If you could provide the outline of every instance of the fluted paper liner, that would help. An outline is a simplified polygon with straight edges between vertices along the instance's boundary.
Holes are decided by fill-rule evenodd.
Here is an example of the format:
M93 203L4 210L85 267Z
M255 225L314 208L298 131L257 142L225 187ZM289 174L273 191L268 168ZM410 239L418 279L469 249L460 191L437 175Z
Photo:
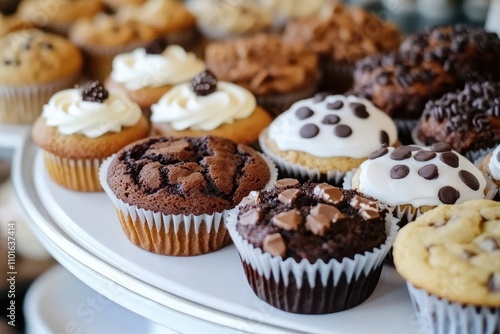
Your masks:
M414 286L407 281L407 286L413 303L415 307L421 329L423 333L430 334L497 334L500 327L500 307L477 306L473 305L466 305L440 298Z
M297 263L293 258L284 259L279 256L274 256L255 247L242 237L236 230L238 208L234 208L229 214L227 226L233 242L237 248L250 285L258 297L272 305L286 311L297 313L315 314L336 312L359 305L369 297L377 285L385 256L391 247L398 229L396 221L390 214L386 214L386 241L380 246L362 254L356 254L353 259L345 258L340 262L334 259L326 263L322 259L312 263L305 259ZM325 303L320 301L325 294L336 296L331 300ZM266 294L260 293L263 287L268 289L273 288L281 291L270 291ZM309 305L299 305L307 299Z
M45 164L48 173L55 182L64 187L71 190L86 192L95 192L102 191L99 179L99 169L103 159L70 159L57 156L47 151L43 151Z
M229 244L231 240L225 225L229 210L209 214L197 215L167 214L144 209L127 203L117 197L107 183L107 173L110 164L116 153L106 159L101 165L99 172L99 177L102 187L114 205L122 227L129 240L136 245L150 252L166 255L183 256L199 255L215 251ZM277 170L269 159L263 156L270 169L271 177L265 189L272 187L277 178Z
M282 113L286 110L294 103L300 100L312 97L316 92L317 83L319 79L318 78L317 82L309 86L296 91L287 93L271 95L256 95L257 104L263 108L267 111L274 117L275 117Z

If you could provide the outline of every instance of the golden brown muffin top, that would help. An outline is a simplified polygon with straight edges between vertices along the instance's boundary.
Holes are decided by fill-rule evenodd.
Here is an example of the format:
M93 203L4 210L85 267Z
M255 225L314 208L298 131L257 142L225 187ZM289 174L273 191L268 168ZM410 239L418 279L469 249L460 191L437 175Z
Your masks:
M0 12L0 37L2 37L8 34L9 33L20 30L33 28L33 25L29 22L20 18L20 17L15 15L9 16L3 16Z
M49 5L46 0L25 0L20 3L18 10L19 15L25 19L41 27L52 24L63 23L71 23L80 18L93 16L103 8L100 0L76 0L52 1Z

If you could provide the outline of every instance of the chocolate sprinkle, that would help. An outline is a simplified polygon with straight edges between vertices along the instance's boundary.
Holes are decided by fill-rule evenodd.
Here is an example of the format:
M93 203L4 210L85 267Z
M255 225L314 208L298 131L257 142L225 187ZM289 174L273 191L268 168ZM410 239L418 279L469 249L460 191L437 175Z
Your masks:
M383 156L388 153L388 149L386 145L382 145L379 149L370 153L368 157L371 160L373 160Z
M464 170L462 170L459 172L459 176L462 181L470 188L475 191L477 191L479 189L480 185L479 181L473 174L468 171Z
M445 186L440 189L438 193L438 197L441 202L445 204L455 204L458 199L460 195L459 191L454 188L450 186Z
M213 73L209 70L205 70L193 78L191 82L191 86L194 93L198 96L205 96L210 94L216 91L217 87L217 79Z
M383 130L380 133L380 140L381 144L385 144L387 145L391 144L389 142L389 136L387 132Z
M352 129L347 125L342 124L337 126L336 126L334 130L334 134L339 137L343 138L348 137L352 134Z
M314 111L309 108L305 106L298 108L295 113L296 117L300 120L302 120L310 117L314 115Z
M300 130L300 136L306 139L312 138L318 135L320 130L318 126L314 124L310 123L303 125L302 128Z
M455 153L451 152L445 152L440 155L440 160L451 167L456 168L459 166L459 158Z
M396 165L391 168L390 175L392 179L400 179L404 178L409 174L410 170L408 166L400 164L401 165Z
M103 103L109 96L108 92L102 84L98 81L89 81L81 87L82 100L92 102Z
M439 142L431 145L431 151L436 152L448 152L452 150L451 146L448 144L443 142Z
M323 124L332 125L336 124L340 122L340 117L339 117L336 115L327 115L323 118L322 123Z
M402 146L394 149L390 156L391 159L396 160L402 160L407 159L411 157L411 148L410 148L406 146Z
M364 104L360 103L350 103L349 106L352 110L355 116L362 119L365 119L369 117L369 113L367 112L366 107Z
M417 161L423 162L424 161L428 161L436 157L436 153L429 151L421 149L414 155L414 159Z
M418 170L418 175L428 180L431 180L437 178L439 175L437 166L434 164L427 164L429 165L425 165Z
M328 103L326 107L329 109L334 110L338 110L342 108L343 106L343 102L341 101L337 101L329 103Z

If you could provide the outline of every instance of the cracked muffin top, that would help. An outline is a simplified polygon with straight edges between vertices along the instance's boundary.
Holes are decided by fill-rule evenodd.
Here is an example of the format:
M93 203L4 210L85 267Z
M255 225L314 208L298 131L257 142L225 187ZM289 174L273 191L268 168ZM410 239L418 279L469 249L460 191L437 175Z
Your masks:
M222 138L213 136L197 137L155 137L135 142L122 149L111 162L108 172L107 179L110 188L118 198L127 203L148 210L170 214L196 215L211 214L232 208L253 190L262 190L271 179L270 167L258 152L247 146Z

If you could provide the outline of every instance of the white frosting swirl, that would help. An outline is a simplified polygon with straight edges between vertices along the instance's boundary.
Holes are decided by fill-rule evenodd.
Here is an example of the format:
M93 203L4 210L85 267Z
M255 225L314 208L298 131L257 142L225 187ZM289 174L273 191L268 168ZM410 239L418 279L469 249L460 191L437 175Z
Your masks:
M226 82L218 82L217 89L214 93L204 96L197 96L192 90L190 84L181 84L174 87L162 96L158 103L151 106L152 114L151 118L152 122L168 122L177 131L188 129L208 131L215 129L225 123L229 124L233 123L235 119L243 119L248 117L252 114L256 107L256 101L254 96L247 90L234 84Z
M124 84L127 89L131 90L135 90L147 87L156 87L168 84L173 85L191 80L194 76L203 70L205 66L202 60L198 59L193 53L187 52L181 47L176 45L171 45L166 48L162 54L147 54L144 48L137 49L130 53L126 53L118 55L114 58L112 67L111 78L114 82Z
M368 100L352 96L332 95L319 102L315 102L314 98L302 100L295 103L286 111L277 117L270 126L269 136L281 150L291 150L305 152L317 157L339 157L364 158L381 145L381 132L384 131L388 134L389 144L395 143L397 139L397 130L395 124L387 114L379 110ZM303 138L300 134L301 128L307 124L315 124L319 129L319 133L311 138ZM349 103L359 103L364 105L369 116L365 118L356 117ZM352 130L352 134L347 137L339 137L334 134L334 129L340 125L346 125ZM313 115L304 119L299 119L296 114L297 110L303 107L307 107L313 111ZM341 119L335 124L323 124L324 117L336 115ZM336 102L342 103L342 107L337 110L328 109L328 105Z
M123 126L134 126L140 120L142 113L140 107L135 103L128 99L125 95L114 93L110 93L108 98L103 103L84 101L82 100L81 89L68 89L59 92L52 96L48 102L43 108L42 117L44 117L48 126L54 126L58 128L58 132L65 135L78 134L82 134L91 138L95 138L109 132L120 132Z
M492 153L492 155L489 162L488 167L490 171L491 176L496 180L500 180L500 145L498 145Z
M359 191L378 200L384 204L393 205L410 204L415 207L420 207L425 205L434 206L444 203L439 199L439 191L442 187L449 186L457 190L460 195L456 204L475 199L483 199L486 186L486 181L480 170L473 165L468 159L456 152L451 150L458 158L458 167L454 168L443 162L440 157L441 153L436 152L436 157L426 161L417 161L414 157L417 151L413 151L411 157L403 160L393 160L390 156L395 148L389 146L387 154L372 160L366 160L360 166ZM434 164L439 172L437 178L429 180L419 175L419 169L428 164ZM461 178L459 173L464 170L472 174L478 180L479 188L475 190L468 186ZM391 177L391 169L397 165L406 165L409 169L409 174L402 178L396 179ZM429 147L421 147L427 151Z

